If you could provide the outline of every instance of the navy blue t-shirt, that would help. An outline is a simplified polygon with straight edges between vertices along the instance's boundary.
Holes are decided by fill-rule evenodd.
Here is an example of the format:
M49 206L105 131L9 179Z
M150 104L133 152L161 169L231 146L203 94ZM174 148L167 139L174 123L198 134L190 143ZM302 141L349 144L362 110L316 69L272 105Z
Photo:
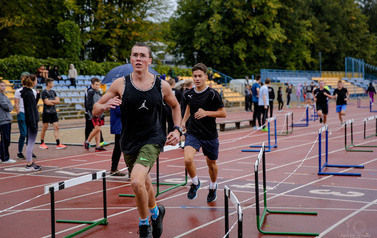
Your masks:
M260 84L258 83L254 83L252 86L251 90L252 92L252 102L254 103L258 103L258 95L257 88L260 88Z

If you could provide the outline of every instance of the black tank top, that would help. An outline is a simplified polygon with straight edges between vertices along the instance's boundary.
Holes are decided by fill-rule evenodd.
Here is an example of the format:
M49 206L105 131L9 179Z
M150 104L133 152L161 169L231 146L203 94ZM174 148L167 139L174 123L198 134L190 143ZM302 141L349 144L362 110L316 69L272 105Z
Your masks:
M162 150L165 143L166 138L162 132L161 121L162 105L163 107L162 96L161 80L159 77L155 77L154 83L151 89L143 91L135 87L131 80L131 75L124 76L124 90L122 98L121 111L122 128L121 139L121 149L126 154L137 155L141 147L147 144L158 144Z

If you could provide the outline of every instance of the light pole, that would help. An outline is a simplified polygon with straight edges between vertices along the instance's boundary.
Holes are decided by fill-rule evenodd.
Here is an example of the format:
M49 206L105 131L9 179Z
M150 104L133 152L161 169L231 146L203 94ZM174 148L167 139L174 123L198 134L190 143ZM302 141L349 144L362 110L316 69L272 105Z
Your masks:
M319 68L321 74L322 72L321 59L321 52L319 52Z
M197 62L197 58L198 52L194 51L193 54L195 61L195 65Z

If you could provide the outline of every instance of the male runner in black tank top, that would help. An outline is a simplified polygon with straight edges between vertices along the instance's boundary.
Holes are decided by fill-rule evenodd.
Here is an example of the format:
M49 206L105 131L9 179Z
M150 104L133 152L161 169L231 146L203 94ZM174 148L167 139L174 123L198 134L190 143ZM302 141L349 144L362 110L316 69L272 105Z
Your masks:
M155 193L153 189L149 173L162 148L165 144L170 145L176 145L179 141L181 129L177 126L181 124L181 116L180 107L168 83L149 73L148 68L152 61L150 49L145 43L137 43L132 48L130 57L134 72L130 75L115 80L106 93L94 106L93 115L99 115L106 111L120 104L122 122L121 145L127 165L131 170L131 184L135 195L139 216L139 227L140 237L152 237L152 232L154 238L162 236L162 220L165 213L165 209L163 205L156 206ZM168 134L167 138L162 137L161 121L162 99L172 108L174 124L177 125L173 131ZM150 226L148 218L148 206L151 213L152 223L152 227Z
M182 96L187 105L184 117L182 121L182 128L185 128L188 119L188 123L184 151L185 166L188 173L192 180L191 186L187 196L189 200L197 198L197 192L200 186L201 185L196 173L196 169L194 161L194 157L197 151L202 148L203 153L206 157L207 164L209 169L210 180L209 191L207 198L207 202L212 202L216 200L217 180L217 166L216 161L218 157L219 147L218 135L216 127L216 118L221 117L226 117L226 112L221 98L218 92L210 87L207 86L205 82L208 78L207 72L207 68L203 63L199 63L194 66L192 70L195 88L189 90Z

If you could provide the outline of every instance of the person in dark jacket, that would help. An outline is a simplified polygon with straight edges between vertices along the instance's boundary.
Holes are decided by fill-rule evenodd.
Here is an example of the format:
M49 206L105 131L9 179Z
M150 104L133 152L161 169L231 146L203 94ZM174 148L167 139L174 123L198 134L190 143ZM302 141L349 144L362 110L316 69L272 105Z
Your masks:
M273 115L273 105L275 97L275 93L273 87L272 89L271 85L268 86L269 100L269 105L270 117L274 116Z
M283 104L282 88L283 87L279 86L277 94L278 107L278 111L280 111L284 108L283 107L284 102Z
M100 144L101 126L105 123L103 114L100 116L93 116L92 112L93 108L93 106L101 97L101 95L99 91L100 87L100 80L96 77L95 77L91 79L91 87L92 88L88 89L87 103L86 107L89 118L92 122L94 127L94 129L89 135L87 139L84 144L84 148L88 151L90 146L90 142L94 137L96 142L96 146L95 151L98 152L107 150L103 148Z
M10 112L14 109L8 97L5 95L6 85L1 79L0 81L0 133L1 137L0 146L0 158L2 163L15 163L16 161L10 158L9 154L9 150L11 131L11 127L12 117Z
M372 82L371 81L368 87L367 92L369 94L370 100L373 104L374 102L374 96L376 93L376 91L374 87L373 86Z
M40 96L38 92L36 97L32 89L37 85L37 79L35 75L29 75L22 80L25 80L21 83L25 86L24 87L21 92L21 96L24 102L25 117L25 121L27 126L27 130L28 142L26 150L26 156L27 164L25 168L26 171L37 171L41 170L41 166L35 164L32 157L33 153L33 150L38 130L39 114L37 104Z
M118 166L121 154L120 141L120 137L122 128L121 119L121 111L119 106L115 107L117 108L111 109L110 110L110 130L111 134L115 134L115 143L112 155L112 163L110 173L111 176L124 176L126 175L118 170ZM130 178L130 174L129 172L129 176Z

